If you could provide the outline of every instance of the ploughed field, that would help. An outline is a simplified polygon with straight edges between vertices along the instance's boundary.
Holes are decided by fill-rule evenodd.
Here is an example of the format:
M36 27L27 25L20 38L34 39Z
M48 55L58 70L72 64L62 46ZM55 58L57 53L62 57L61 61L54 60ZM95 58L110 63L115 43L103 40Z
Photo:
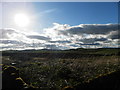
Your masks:
M119 60L120 54L120 49L118 48L102 48L100 49L81 49L61 50L33 50L13 51L3 51L2 54L2 64L5 65L14 66L18 68L19 70L20 77L27 83L34 86L38 87L42 89L46 89L53 88L56 90L60 90L62 88L66 86L71 86L75 88L73 89L77 89L88 88L93 87L98 84L99 87L107 87L106 82L109 86L114 85L108 80L115 79L111 81L118 80L113 78L119 78L120 72L119 74L120 68L120 58ZM103 86L103 80L104 82L106 81ZM116 83L116 86L118 86L118 83ZM116 82L120 82L120 81L114 81ZM115 74L116 72L117 74L117 75ZM112 76L110 75L113 74ZM101 78L100 80L98 79ZM113 89L116 90L118 89Z

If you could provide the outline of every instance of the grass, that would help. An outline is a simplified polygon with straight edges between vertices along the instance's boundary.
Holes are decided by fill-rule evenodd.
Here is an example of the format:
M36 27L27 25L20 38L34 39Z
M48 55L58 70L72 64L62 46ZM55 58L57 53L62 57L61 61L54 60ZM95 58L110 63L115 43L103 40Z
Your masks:
M71 86L76 87L81 84L85 82L88 82L95 79L97 77L103 76L109 73L114 72L120 70L120 62L118 52L119 54L119 49L75 49L77 50L58 51L39 51L41 50L35 51L12 51L7 51L3 52L3 56L2 58L3 64L8 65L12 65L13 62L17 64L14 65L19 68L20 72L20 75L27 83L40 88L46 88L46 89L50 88L54 88L55 90L59 90L64 87L67 86Z

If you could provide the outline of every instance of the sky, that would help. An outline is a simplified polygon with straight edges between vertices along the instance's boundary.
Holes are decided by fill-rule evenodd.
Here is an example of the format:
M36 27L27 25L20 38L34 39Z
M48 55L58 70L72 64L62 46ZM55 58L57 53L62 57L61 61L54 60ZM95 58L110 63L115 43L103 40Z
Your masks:
M2 35L0 38L1 42L0 45L1 49L5 50L14 49L60 49L65 50L63 49L83 48L90 47L88 48L101 47L117 47L119 42L118 41L119 36L118 33L118 3L116 2L2 2L4 3L0 3L0 7L2 7L0 10L0 17L2 17L2 22L0 23L0 27L1 31L0 32ZM21 12L23 15L25 16L21 16Z
M118 21L118 7L117 2L109 3L111 2L102 3L104 2L85 2L87 3L81 2L48 2L50 3L42 2L23 2L24 3L20 2L13 3L7 2L9 3L2 3L3 11L3 23L6 17L9 21L9 18L14 14L20 11L21 12L26 12L30 14L32 16L37 18L36 22L37 24L33 26L37 28L37 29L41 28L40 29L51 26L53 22L54 23L55 22L63 24L77 25L82 24L100 24L113 23L117 23ZM5 22L5 26L4 24L3 27L11 27L10 25ZM11 14L9 13L13 14L9 17L5 15ZM7 22L9 23L8 20Z

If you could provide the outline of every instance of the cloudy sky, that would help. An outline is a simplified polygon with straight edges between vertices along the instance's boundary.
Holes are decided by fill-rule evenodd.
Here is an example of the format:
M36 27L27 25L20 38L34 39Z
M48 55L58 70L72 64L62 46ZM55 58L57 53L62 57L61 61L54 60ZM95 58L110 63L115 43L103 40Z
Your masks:
M2 2L4 3L0 3L0 7L2 7L0 10L0 17L2 17L2 22L0 22L0 50L6 50L15 49L19 50L28 49L63 49L61 50L68 49L81 48L110 47L118 47L119 42L118 27L118 3L116 2L83 2L32 2Z

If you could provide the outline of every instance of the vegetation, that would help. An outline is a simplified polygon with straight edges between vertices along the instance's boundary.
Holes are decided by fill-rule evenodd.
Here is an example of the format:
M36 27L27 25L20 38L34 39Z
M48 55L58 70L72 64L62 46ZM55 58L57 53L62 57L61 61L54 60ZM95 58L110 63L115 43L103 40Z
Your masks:
M114 48L104 48L99 49L79 49L73 50L75 49L69 50L34 50L14 51L3 51L2 54L3 55L2 59L2 63L5 65L11 65L16 67L20 69L19 70L20 77L22 77L24 81L29 84L40 88L44 90L48 89L49 90L50 88L55 90L59 90L66 86L68 86L78 88L84 83L87 83L99 77L107 75L109 73L115 72L120 70L120 61L119 59L120 49Z

